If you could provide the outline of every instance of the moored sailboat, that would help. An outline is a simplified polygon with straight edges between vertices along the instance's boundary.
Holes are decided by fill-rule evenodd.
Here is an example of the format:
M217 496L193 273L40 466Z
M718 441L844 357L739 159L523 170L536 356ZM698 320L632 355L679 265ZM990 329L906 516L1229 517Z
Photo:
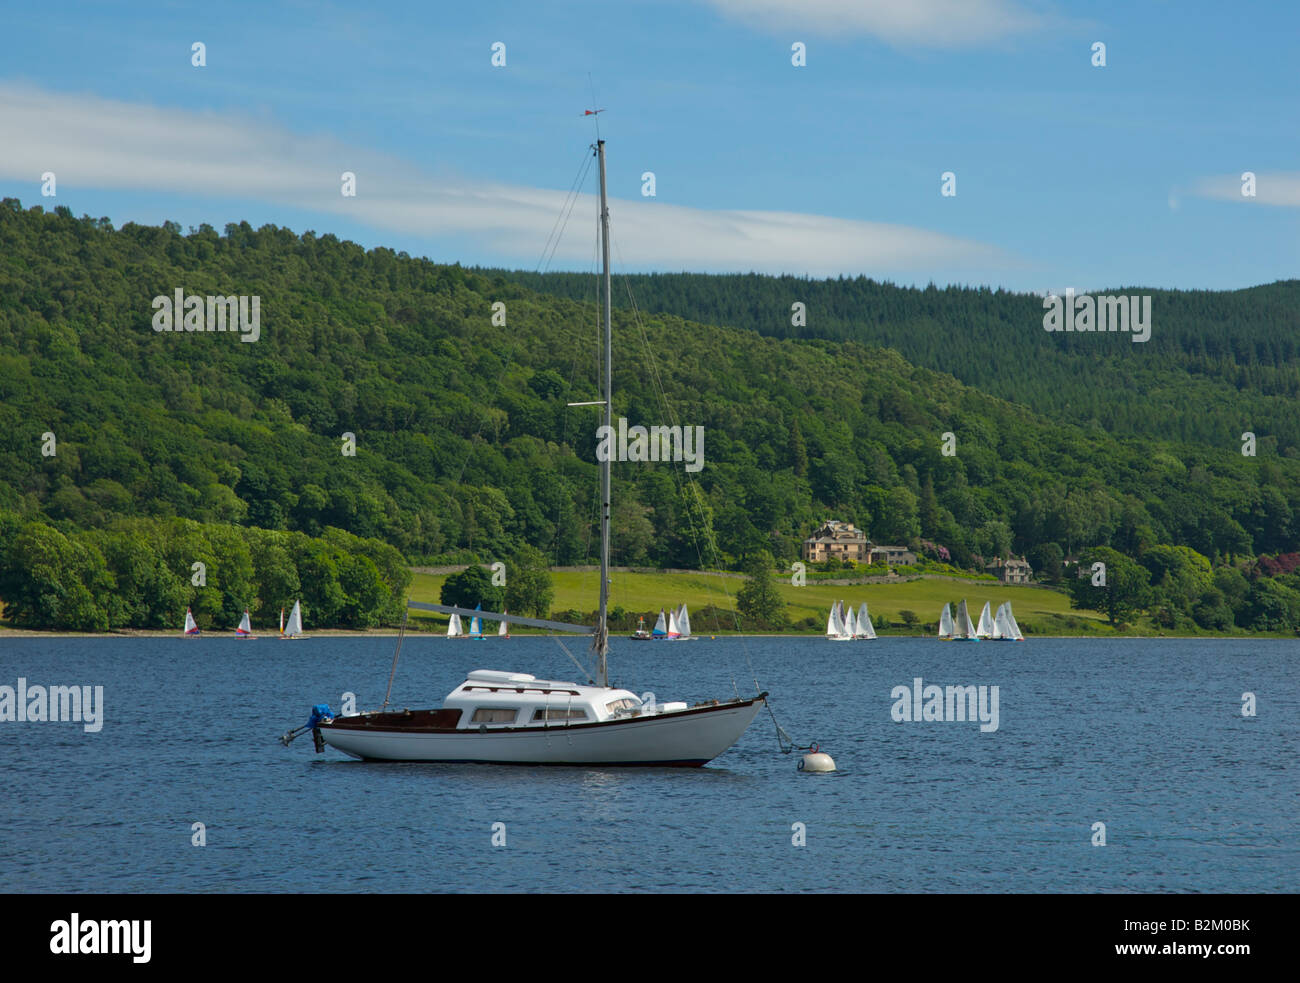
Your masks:
M200 635L200 630L193 616L190 608L187 608L185 619L183 634L184 637L196 637Z
M251 633L251 623L249 610L245 609L239 625L235 631L236 637L256 640L257 637Z
M607 674L611 478L610 457L601 460L601 564L599 605L595 628L501 614L502 621L594 635L595 678L590 685L541 680L530 674L492 670L473 670L448 696L440 709L373 712L335 717L322 704L314 708L306 729L313 730L319 752L327 744L360 759L488 763L702 766L736 743L766 701L766 691L751 698L697 703L643 701L631 691L611 686ZM600 163L600 212L604 267L604 328L602 406L606 434L612 431L612 324L604 140L597 140L595 149ZM458 615L462 611L408 601L408 606ZM664 638L680 629L661 613Z

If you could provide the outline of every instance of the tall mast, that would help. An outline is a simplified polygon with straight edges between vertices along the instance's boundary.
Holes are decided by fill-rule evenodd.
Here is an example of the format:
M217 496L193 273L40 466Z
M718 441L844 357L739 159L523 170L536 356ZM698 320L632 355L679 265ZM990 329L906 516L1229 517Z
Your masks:
M612 434L612 336L609 219L606 195L606 174L604 140L597 139L596 150L599 161L601 234L602 238L604 305L603 388L605 434ZM601 552L599 613L596 628L595 646L597 659L596 681L599 686L608 686L607 660L608 644L607 612L608 606L611 496L611 454L606 454L601 469Z

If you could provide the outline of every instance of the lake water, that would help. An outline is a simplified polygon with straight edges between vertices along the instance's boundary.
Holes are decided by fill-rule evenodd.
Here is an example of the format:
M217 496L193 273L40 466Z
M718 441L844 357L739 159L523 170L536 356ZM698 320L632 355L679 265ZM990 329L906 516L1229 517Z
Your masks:
M752 692L755 673L782 725L801 743L819 740L840 770L821 777L797 772L798 755L781 755L770 716L761 714L736 746L703 769L609 769L360 763L330 749L318 756L308 734L285 749L277 736L306 720L310 705L354 692L361 710L381 703L394 651L392 638L316 638L290 644L205 637L197 639L0 638L0 685L102 685L105 721L97 734L71 722L0 722L6 793L0 797L0 874L10 892L486 891L1293 892L1300 888L1300 641L1032 639L1023 643L943 643L923 638L833 644L821 639L728 639L634 645L615 638L610 673L619 686L691 702ZM411 636L405 644L392 698L396 706L435 706L473 668L513 669L546 678L576 679L577 671L554 638L476 642ZM924 684L998 686L998 728L984 732L977 721L894 721L892 689ZM570 652L587 662L584 639L565 638ZM206 847L192 846L194 822L205 823ZM1241 713L1246 692L1256 694L1257 715ZM505 846L492 846L495 823L504 823ZM1095 823L1105 823L1105 846L1093 846Z

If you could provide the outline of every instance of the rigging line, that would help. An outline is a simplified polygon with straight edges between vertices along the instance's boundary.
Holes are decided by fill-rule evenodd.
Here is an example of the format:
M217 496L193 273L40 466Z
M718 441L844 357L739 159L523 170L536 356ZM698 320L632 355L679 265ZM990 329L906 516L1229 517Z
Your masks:
M575 343L572 348L574 353L568 383L568 393L573 391L579 363L586 346ZM562 441L569 442L571 430L571 421L577 418L570 416L572 408L568 406L566 399L561 426ZM586 523L586 537L583 555L584 561L590 559L591 525ZM593 242L592 260L589 268L594 274L599 252L599 240L598 236ZM557 496L556 513L556 528L559 529L562 516L563 496ZM555 542L554 565L559 566L559 538L557 534ZM597 492L592 498L598 523L599 497ZM598 336L600 316L598 304L596 309L597 331ZM576 507L573 514L578 515ZM582 304L582 300L574 303ZM575 439L571 444L577 444Z
M591 167L591 156L587 155L583 166L580 170L578 177L573 184L562 208L561 216L557 218L557 224L562 216L563 224L559 230L559 234L554 236L553 240L548 240L549 255L544 247L543 255L535 274L541 274L548 268L563 237L564 231L573 212L582 195L578 189L585 183L587 175Z
M404 608L402 623L399 629L399 633L392 667L384 701L381 707L381 711L387 707L391 693L391 690L405 633L409 612L409 608Z
M563 219L559 234L551 251L553 255L567 225L568 218L579 195L575 190L584 178L591 165L587 151L583 150L583 159L579 166L578 171L557 217L557 225ZM490 415L486 412L480 416L478 426L469 443L452 486L459 486L473 454L474 447L479 442ZM498 392L508 370L514 353L519 346L522 334L507 332L510 343L495 382L495 387ZM542 263L547 261L545 246L535 274L542 272Z
M584 527L585 533L582 556L584 566L590 566L593 531L600 523L600 495L598 486L593 484L590 493L590 507ZM574 344L574 356L569 383L570 393L573 389L573 382L577 372L578 363L587 347L583 345ZM599 249L599 217L596 218L597 236L593 244L593 253L591 269L595 270ZM598 301L594 309L598 338L602 334L601 313ZM569 431L570 408L566 404L563 433L567 439ZM585 587L590 583L590 578L580 579L580 586ZM596 358L596 374L599 378L599 352ZM575 507L574 514L579 515L579 510Z
M556 634L550 636L571 660L587 680L588 683L594 685L594 680L588 670L573 655L559 638Z
M548 249L553 255L552 242L558 243L563 235L562 220L567 225L568 215L573 210L570 202L580 196L576 191L585 181L587 173L591 166L591 155L584 148L578 170L562 204L551 231L543 247L542 254L534 271L535 274L543 271L543 264L547 262Z
M624 284L631 306L634 321L638 329L654 386L670 424L677 426L676 416L668 400L636 302L630 288L630 283L625 276ZM702 530L696 526L696 514L688 502L686 512L700 567L707 570L700 542L705 539ZM695 504L700 516L704 516L705 500L698 483L691 475L685 474L685 481L695 499ZM720 576L718 580L719 586L732 608L733 624L736 630L740 629L739 619L734 600L726 587L725 577ZM747 639L742 635L742 648L757 692L762 692L754 669ZM714 536L708 537L715 569L722 574L720 553ZM620 264L626 265L616 243ZM715 605L714 620L715 629L719 626Z

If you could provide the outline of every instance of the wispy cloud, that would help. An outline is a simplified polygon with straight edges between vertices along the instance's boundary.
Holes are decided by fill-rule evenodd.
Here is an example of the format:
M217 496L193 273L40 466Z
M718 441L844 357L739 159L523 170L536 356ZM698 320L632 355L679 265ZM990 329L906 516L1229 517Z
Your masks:
M1203 178L1193 183L1190 193L1198 197L1213 199L1279 206L1300 207L1300 172L1261 172L1255 175L1255 195L1251 198L1242 194L1244 181L1240 174L1209 177Z
M977 44L1041 29L1049 25L1049 19L1013 0L703 0L727 16L768 32L798 31L821 37L873 36L893 45L908 47L952 47Z
M303 137L260 119L182 111L0 83L0 178L37 182L43 171L55 171L61 194L75 187L142 190L204 198L240 198L341 216L374 228L441 239L458 238L506 258L541 252L565 201L565 192L423 173L403 159L345 145L330 137ZM964 269L985 271L1017 264L994 246L914 227L785 212L750 210L716 211L634 200L610 203L622 262L635 268L807 273L812 275ZM558 260L589 263L593 249L589 237L570 234L555 253ZM342 197L340 175L345 171L356 173L357 197ZM577 207L594 214L590 199Z

